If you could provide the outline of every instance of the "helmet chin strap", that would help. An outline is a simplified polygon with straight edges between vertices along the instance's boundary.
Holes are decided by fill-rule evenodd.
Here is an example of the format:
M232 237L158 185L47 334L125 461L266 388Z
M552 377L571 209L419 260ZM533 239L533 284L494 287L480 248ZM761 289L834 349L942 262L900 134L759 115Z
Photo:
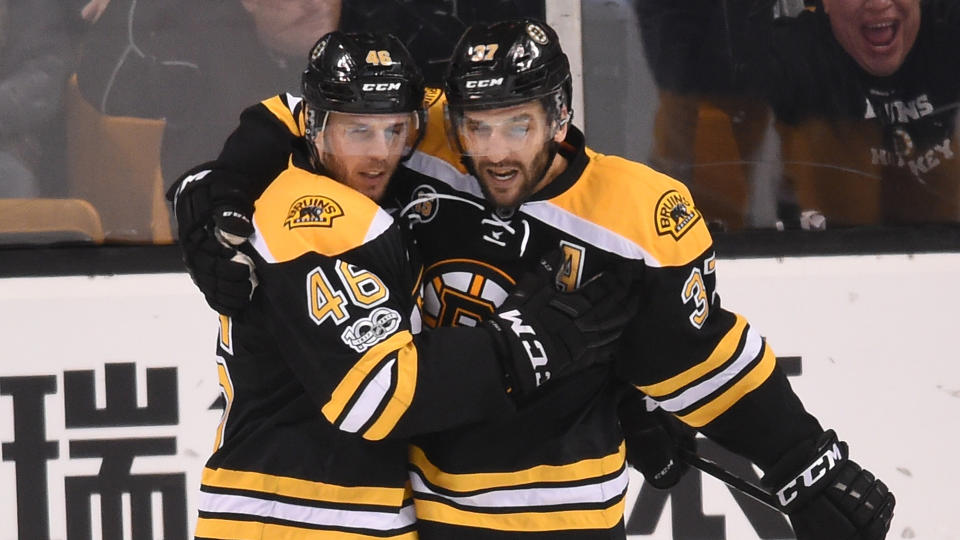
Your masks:
M317 149L316 138L324 132L329 116L329 111L318 111L310 107L305 107L303 113L306 116L305 121L305 130L304 137L306 140L313 167L318 171L323 171L324 169L319 151ZM317 125L317 120L316 116L322 114L323 119L318 129Z

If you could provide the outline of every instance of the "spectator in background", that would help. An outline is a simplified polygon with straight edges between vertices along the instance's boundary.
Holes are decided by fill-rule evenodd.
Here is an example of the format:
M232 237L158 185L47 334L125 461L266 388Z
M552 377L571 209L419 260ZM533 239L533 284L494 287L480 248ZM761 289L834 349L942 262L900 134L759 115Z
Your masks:
M55 0L0 0L0 197L39 197L45 190L41 177L44 147L42 134L61 109L63 87L69 68L68 54L70 50L65 30L62 10Z
M865 223L895 224L953 222L960 220L960 166L956 119L960 97L960 4L954 0L822 0L815 11L805 13L788 26L771 28L774 55L756 62L756 69L745 66L744 79L751 87L764 88L782 123L785 159L798 164L788 168L800 208L819 208L833 224L850 225ZM798 88L791 89L775 83L759 83L762 71ZM812 160L838 169L803 170L803 162ZM797 81L804 71L816 76L816 80ZM786 62L803 67L790 77L791 67ZM802 58L801 48L810 48L808 58ZM819 79L829 81L817 89ZM863 171L852 175L842 170Z
M337 27L342 7L340 0L240 0L243 7L253 18L257 36L262 44L275 55L279 55L292 60L297 67L302 63L303 51L308 51L317 39L317 30L327 29L321 35Z
M675 8L663 23L679 28L690 24L714 46L701 48L694 70L730 70L731 77L694 77L684 80L704 92L735 92L764 99L770 104L779 123L788 177L793 181L798 207L821 209L831 225L927 223L957 222L960 217L960 164L956 118L960 92L960 5L956 0L821 0L798 16L774 21L772 6L775 0L727 0L715 3L710 13L694 18ZM717 41L718 32L725 41Z
M166 119L161 156L163 177L168 184L188 166L217 154L221 142L236 124L236 110L282 91L297 91L303 52L319 37L338 26L341 0L167 0L163 2L136 2L132 0L91 0L81 11L84 18L96 22L87 36L78 70L78 85L84 98L104 115ZM224 51L232 51L228 60Z
M704 65L699 59L716 52L706 52L705 47L729 54L729 38L721 31L725 26L709 22L712 18L726 14L716 12L716 0L634 0L645 55L659 92L650 163L652 167L682 181L690 188L702 211L715 229L739 229L748 224L748 202L752 181L758 172L754 168L770 119L769 108L761 101L716 86L716 81L732 81L732 61ZM704 27L709 28L714 34L704 35Z
M534 4L528 0L491 2L483 8L461 8L455 0L424 0L416 2L361 0L170 0L155 2L124 0L71 0L74 10L93 24L87 31L77 74L79 94L101 117L93 121L116 126L115 117L162 120L159 169L164 185L155 190L144 178L155 176L154 142L160 135L152 133L134 173L108 158L84 162L82 167L71 162L71 188L74 195L90 199L101 213L109 241L168 241L170 224L165 213L158 218L155 194L166 190L178 172L218 154L222 142L237 123L237 110L283 91L297 92L303 53L321 35L339 27L347 31L396 32L435 81L439 81L440 67L465 26L456 17L462 12L472 17L514 15L518 4ZM97 145L110 140L129 141L130 137L111 133L96 140ZM85 136L82 128L74 131L71 140ZM142 123L118 122L133 129ZM90 152L76 151L71 156L85 156ZM127 156L129 149L117 150Z

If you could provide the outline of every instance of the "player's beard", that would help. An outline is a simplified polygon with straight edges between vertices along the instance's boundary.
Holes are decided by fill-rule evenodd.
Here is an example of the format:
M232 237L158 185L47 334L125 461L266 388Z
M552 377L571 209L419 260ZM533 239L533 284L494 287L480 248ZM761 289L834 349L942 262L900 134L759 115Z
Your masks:
M471 158L480 186L485 198L499 208L516 208L525 201L537 191L550 165L548 161L554 154L550 149L551 143L547 142L528 163L524 163L518 160L506 159L496 163L483 159ZM491 170L501 170L516 169L516 173L506 185L491 174Z

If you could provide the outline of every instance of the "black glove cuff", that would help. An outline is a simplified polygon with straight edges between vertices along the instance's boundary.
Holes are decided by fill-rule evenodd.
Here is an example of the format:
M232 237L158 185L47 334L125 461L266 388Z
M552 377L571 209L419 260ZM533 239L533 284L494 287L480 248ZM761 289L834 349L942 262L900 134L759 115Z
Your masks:
M823 490L832 484L833 480L840 472L844 463L848 461L848 447L846 443L838 440L834 430L829 430L822 434L814 445L802 445L786 454L764 475L763 483L771 488L783 512L789 514L803 507Z

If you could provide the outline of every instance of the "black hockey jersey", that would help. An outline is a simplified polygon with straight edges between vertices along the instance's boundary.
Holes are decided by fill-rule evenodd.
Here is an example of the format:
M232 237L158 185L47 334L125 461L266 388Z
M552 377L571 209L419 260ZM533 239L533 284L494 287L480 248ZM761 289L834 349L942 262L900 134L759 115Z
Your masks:
M625 333L623 360L616 368L621 378L634 385L659 406L762 464L768 464L793 442L821 429L800 404L777 369L773 351L743 317L722 309L715 291L716 260L707 227L684 185L640 164L590 151L573 127L561 151L569 165L559 177L511 213L491 207L484 199L476 181L443 159L418 152L407 164L429 178L403 195L425 265L423 321L430 326L472 325L493 311L522 272L531 268L549 251L560 249L565 260L558 286L570 290L617 262L632 261L643 283L641 312ZM441 524L514 531L584 530L584 538L601 538L605 528L613 535L623 511L623 494L626 484L621 433L616 422L616 384L603 372L586 371L559 382L512 418L416 438L411 454L413 488L422 537L441 538L454 532ZM771 410L784 425L762 419Z
M492 312L524 270L532 269L547 252L559 249L565 256L564 272L557 285L572 289L616 262L631 261L644 284L642 309L624 340L625 358L617 367L619 376L644 392L655 403L730 448L766 467L796 441L814 436L822 430L796 399L762 336L741 317L722 308L715 291L716 261L707 227L684 185L639 164L589 151L577 129L572 128L560 152L569 161L566 171L512 213L488 206L476 182L450 157L417 152L406 165L424 175L415 179L395 178L392 188L412 226L425 268L422 318L428 326L471 326ZM558 381L514 416L416 437L410 452L411 477L421 538L506 538L521 533L544 538L622 538L622 517L627 478L622 437L616 415L620 385L606 370L598 368ZM244 160L254 159L239 143L248 138L272 138L277 150L297 136L296 106L288 95L246 110L239 129L225 148L222 166L242 169ZM427 134L426 148L442 148L443 134L434 129ZM250 170L276 159L259 155ZM469 359L452 357L451 361L467 370ZM257 180L251 178L250 192L258 192Z
M421 266L409 254L403 232L384 209L351 188L298 167L292 158L289 168L277 177L256 203L254 218L255 232L244 250L255 261L260 282L250 306L241 318L221 317L218 370L227 407L217 434L216 450L204 469L196 535L200 538L415 538L413 508L407 483L407 433L421 433L512 411L489 334L481 330L451 330L420 336L417 302ZM447 357L472 358L467 367L451 365ZM463 385L448 384L455 375L465 377ZM448 410L432 407L439 399L449 404Z

